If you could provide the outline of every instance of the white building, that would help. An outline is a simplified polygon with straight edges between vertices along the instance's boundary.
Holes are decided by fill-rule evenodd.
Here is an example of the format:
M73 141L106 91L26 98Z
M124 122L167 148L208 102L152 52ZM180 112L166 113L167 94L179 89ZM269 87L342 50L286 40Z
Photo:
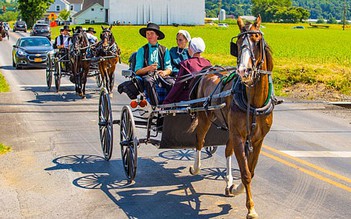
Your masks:
M82 10L83 2L85 0L55 0L54 3L51 4L47 10L44 16L47 18L50 15L55 14L57 18L61 11L65 10L70 11L70 19L71 19L73 15Z
M145 24L150 21L162 25L180 24L181 25L203 25L205 16L205 0L104 0L104 5L107 10L106 14L108 15L108 23L118 22L128 24Z
M83 2L83 6L82 10L77 13L73 15L73 22L74 24L95 23L107 23L107 13L108 11L105 6L104 1L105 0L84 0Z

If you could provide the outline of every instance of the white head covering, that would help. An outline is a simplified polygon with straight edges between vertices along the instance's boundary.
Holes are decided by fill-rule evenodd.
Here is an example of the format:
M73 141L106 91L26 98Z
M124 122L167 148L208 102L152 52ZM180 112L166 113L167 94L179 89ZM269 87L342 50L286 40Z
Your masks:
M189 48L195 53L200 53L204 52L206 47L204 42L202 38L198 37L194 38L192 38L189 44Z
M188 31L184 30L179 30L177 34L178 36L178 34L182 34L186 39L189 43L191 39L190 33Z

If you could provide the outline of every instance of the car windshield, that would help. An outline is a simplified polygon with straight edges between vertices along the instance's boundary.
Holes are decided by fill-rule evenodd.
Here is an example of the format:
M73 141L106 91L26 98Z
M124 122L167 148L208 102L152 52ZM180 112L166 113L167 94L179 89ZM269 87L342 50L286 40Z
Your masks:
M50 41L48 39L44 38L32 38L28 39L22 39L20 43L20 46L23 47L30 47L39 46L50 47L51 45Z
M34 29L39 30L47 30L50 28L46 25L36 25L34 28Z
M25 23L26 22L20 21L16 23L18 24L16 25L24 25Z

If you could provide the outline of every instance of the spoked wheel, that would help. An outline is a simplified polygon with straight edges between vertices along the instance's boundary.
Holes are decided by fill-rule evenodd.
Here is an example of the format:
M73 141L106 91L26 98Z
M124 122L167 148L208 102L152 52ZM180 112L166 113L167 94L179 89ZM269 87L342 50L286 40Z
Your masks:
M54 79L55 79L55 83L56 91L59 92L60 88L61 79L62 75L61 72L61 68L60 63L56 61L54 64L55 68Z
M209 155L213 155L217 150L217 146L207 146L209 147L205 147L206 153Z
M96 76L95 80L96 78L96 84L99 89L102 85L102 77L98 70L97 70L95 71L96 75L95 78Z
M53 60L49 57L51 56L48 56L46 68L46 80L48 89L51 89L52 82L53 72L54 65L53 64Z
M109 94L105 88L103 88L100 93L99 104L99 124L100 140L103 153L106 160L110 160L112 154L113 144L113 123L111 106Z
M129 181L133 181L136 175L137 163L137 151L138 141L135 135L135 124L131 109L129 106L124 106L122 110L121 118L120 123L120 139L121 153L121 157L123 162L123 166L127 177Z

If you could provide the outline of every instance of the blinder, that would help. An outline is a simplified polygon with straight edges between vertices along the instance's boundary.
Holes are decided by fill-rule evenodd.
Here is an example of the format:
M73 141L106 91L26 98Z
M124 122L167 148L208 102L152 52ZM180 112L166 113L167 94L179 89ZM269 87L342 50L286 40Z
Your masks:
M238 57L238 51L237 44L234 42L232 41L237 37L233 37L231 40L230 45L230 54L235 57Z

